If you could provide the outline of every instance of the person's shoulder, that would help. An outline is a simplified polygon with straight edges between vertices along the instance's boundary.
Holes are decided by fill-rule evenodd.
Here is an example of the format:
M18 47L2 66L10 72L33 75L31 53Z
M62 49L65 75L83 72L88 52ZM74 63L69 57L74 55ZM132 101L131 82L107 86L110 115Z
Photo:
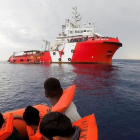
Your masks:
M80 132L80 128L77 126L73 126L74 132L73 136L72 136L71 140L79 140Z
M69 119L70 117L70 119L72 123L80 119L81 119L81 118L78 112L77 113L77 109L74 103L72 102L70 106L68 107L64 113Z
M72 102L71 103L69 107L77 108L75 104Z
M71 102L70 106L64 111L67 112L77 112L77 108L75 104L72 102Z

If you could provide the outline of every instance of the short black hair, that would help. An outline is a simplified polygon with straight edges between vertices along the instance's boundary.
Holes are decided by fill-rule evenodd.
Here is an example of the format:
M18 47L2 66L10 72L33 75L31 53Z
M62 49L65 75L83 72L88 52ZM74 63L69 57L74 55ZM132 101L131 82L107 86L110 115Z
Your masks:
M68 137L74 134L74 130L72 126L71 122L69 118L63 114L58 112L52 112L47 114L43 117L43 118L40 124L40 133L47 138L51 139L55 136L66 137Z
M51 77L49 78L44 82L45 94L49 95L47 96L52 98L55 97L61 97L62 93L63 93L63 89L61 87L60 81L58 79Z
M33 125L39 125L40 118L39 113L39 111L35 108L31 106L27 106L23 114L23 118L26 123L28 126Z
M0 112L0 128L1 128L4 122L4 119L2 114Z

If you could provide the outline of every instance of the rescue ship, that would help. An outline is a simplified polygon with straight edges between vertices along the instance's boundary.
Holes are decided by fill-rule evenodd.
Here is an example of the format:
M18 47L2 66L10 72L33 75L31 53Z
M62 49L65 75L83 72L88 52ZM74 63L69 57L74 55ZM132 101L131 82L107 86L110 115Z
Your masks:
M14 53L9 59L8 61L11 63L103 63L108 64L112 63L112 58L115 53L122 45L123 44L119 42L118 38L110 37L106 37L102 35L99 34L95 29L95 27L92 27L91 23L87 24L84 23L84 27L80 27L78 23L81 19L80 15L77 11L77 7L73 7L74 12L73 13L74 23L71 23L68 18L65 23L65 25L62 25L62 33L57 36L55 40L55 43L52 48L50 45L50 42L46 40L42 40L46 43L44 51L36 50L32 50Z

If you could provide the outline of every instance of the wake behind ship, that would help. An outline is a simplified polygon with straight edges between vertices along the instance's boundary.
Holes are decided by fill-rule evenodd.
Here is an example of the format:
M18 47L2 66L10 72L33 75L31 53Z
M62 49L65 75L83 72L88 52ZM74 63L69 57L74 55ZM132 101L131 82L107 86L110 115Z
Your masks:
M8 61L11 63L103 63L108 64L112 63L112 58L117 49L119 49L122 45L123 44L119 42L118 38L108 37L103 36L96 32L96 30L92 27L90 23L88 25L84 24L84 27L79 27L81 26L77 24L81 19L80 14L77 13L77 7L72 8L74 9L73 15L74 13L74 24L69 21L69 19L66 20L65 25L62 25L62 33L57 36L55 40L55 43L53 47L50 47L50 42L46 41L48 40L43 40L46 44L45 49L44 51L36 50L32 50L14 53L9 59Z

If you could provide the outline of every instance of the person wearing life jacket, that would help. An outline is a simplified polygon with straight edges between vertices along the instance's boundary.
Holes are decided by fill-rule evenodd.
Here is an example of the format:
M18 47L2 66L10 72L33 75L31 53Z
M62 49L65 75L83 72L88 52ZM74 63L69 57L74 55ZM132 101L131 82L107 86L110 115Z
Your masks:
M13 116L10 112L8 115L6 119L4 119L2 114L0 112L0 140L23 140L23 139L20 135L18 131L13 125Z
M23 114L23 116L14 115L14 118L17 119L23 119L25 122L27 126L27 131L29 139L30 140L44 140L41 134L40 135L39 126L43 116L45 115L44 113L40 111L40 112L35 108L31 106L27 106Z
M43 136L45 140L79 140L80 132L80 128L77 126L72 127L71 120L65 115L61 113L57 112L53 112L46 114L43 118L40 124L40 132Z
M98 140L98 132L97 127L96 120L94 116L95 115L90 115L83 118L79 120L72 124L69 118L63 114L58 112L53 112L46 114L43 118L40 124L40 132L43 136L45 140Z
M52 106L55 106L57 104L63 93L63 90L60 83L58 79L51 77L49 78L44 82L45 96L49 99L52 104ZM80 119L81 119L81 117L77 111L77 109L74 103L72 101L71 103L64 112L60 112L63 113L68 117L69 117L72 123ZM65 102L67 102L66 100ZM56 109L55 111L57 111Z

